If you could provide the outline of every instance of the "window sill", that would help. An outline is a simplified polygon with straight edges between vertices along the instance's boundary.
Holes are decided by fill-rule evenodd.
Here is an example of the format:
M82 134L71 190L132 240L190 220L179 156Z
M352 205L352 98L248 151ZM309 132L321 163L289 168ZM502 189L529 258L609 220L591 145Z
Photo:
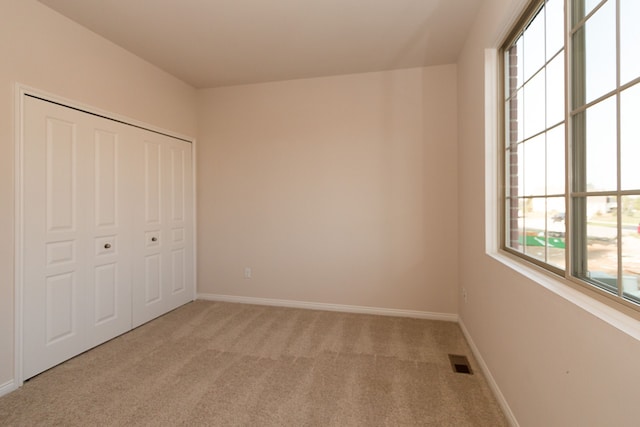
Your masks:
M573 287L578 285L571 284L565 279L554 276L550 273L545 272L532 265L528 265L521 261L516 259L504 251L500 251L486 252L489 256L505 266L519 273L525 278L530 280L545 288L551 292L577 306L605 322L624 333L640 341L640 321L603 302L600 301Z

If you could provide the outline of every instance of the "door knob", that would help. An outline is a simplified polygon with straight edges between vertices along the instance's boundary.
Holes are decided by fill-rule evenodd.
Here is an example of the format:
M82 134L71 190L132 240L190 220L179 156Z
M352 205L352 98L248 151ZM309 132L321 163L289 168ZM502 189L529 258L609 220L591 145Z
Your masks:
M158 240L157 237L152 237L151 240L152 242L156 242Z
M111 244L110 243L106 243L104 246L105 249L109 249L111 248Z

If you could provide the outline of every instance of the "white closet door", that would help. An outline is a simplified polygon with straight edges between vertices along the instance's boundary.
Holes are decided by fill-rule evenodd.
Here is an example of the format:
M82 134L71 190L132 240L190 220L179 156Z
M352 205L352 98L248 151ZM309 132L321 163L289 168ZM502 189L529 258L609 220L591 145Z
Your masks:
M193 299L195 286L193 272L193 233L191 148L191 144L161 135L141 131L137 155L139 164L137 180L143 190L135 206L135 224L133 298L133 327L138 326Z
M195 284L194 271L193 236L193 211L192 150L191 144L166 137L165 148L168 154L169 168L168 174L169 182L168 194L167 221L166 225L168 240L165 255L168 259L169 281L167 285L169 295L169 309L173 309L194 299Z
M125 127L117 123L31 97L25 97L24 150L23 225L24 229L23 278L23 349L24 353L23 378L28 378L131 328L131 267L130 220L124 211L132 197L125 173L132 168L127 164Z
M61 362L192 300L195 293L193 241L193 192L191 144L146 130L31 97L26 96L24 105L23 224L23 379L33 376Z
M89 178L92 187L87 198L90 202L87 211L90 221L88 225L89 236L93 239L91 250L88 255L90 275L89 280L89 305L92 309L90 340L91 346L95 346L131 329L132 309L131 297L132 257L131 231L133 224L130 214L130 204L135 195L135 190L130 186L132 165L129 155L130 146L135 143L127 126L108 120L89 116L94 119L93 137L91 146L93 163Z

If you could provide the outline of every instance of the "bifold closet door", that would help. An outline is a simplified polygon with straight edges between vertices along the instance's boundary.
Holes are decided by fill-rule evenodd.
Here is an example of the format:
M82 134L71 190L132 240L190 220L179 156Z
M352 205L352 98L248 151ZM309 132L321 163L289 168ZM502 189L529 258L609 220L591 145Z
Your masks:
M193 216L192 153L191 144L163 135L139 131L136 155L136 181L141 189L140 195L135 202L135 212L133 298L133 327L138 326L193 299L195 284L193 270Z
M133 142L126 126L109 120L27 96L24 105L23 198L23 378L28 378L96 345L129 330L131 326L132 219L128 212L129 206L135 198L130 185L133 165L127 151Z
M194 299L193 208L192 148L190 143L136 127L35 98L26 95L24 104L23 179L23 380Z

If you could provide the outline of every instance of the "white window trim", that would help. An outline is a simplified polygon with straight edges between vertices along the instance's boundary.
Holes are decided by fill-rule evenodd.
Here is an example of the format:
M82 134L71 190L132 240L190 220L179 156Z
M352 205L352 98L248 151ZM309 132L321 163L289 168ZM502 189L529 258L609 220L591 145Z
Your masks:
M566 279L556 276L526 262L517 259L500 248L500 217L499 213L501 197L498 184L500 164L499 140L500 136L499 120L501 104L498 103L498 84L500 76L498 65L499 46L495 42L494 47L485 49L484 64L485 78L484 85L485 101L484 105L485 121L485 248L486 254L503 265L517 272L525 278L534 282L637 340L640 340L640 321L572 287Z

